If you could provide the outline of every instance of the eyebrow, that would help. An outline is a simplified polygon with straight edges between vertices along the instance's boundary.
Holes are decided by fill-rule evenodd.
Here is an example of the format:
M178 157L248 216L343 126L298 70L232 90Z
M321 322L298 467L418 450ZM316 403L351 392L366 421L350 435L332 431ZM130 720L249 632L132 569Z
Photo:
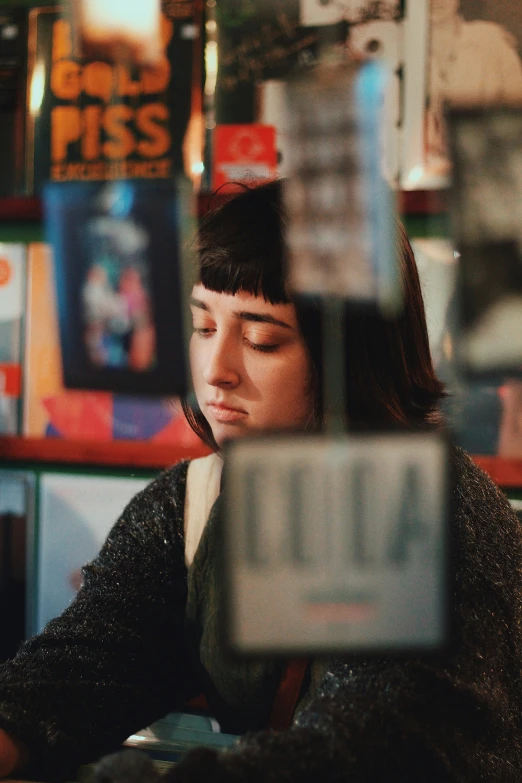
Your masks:
M293 327L289 324L273 317L272 315L256 313L249 311L234 311L234 316L239 319L251 322L267 323L282 327L291 330ZM210 313L211 309L206 303L201 300L191 297L190 302L191 305Z

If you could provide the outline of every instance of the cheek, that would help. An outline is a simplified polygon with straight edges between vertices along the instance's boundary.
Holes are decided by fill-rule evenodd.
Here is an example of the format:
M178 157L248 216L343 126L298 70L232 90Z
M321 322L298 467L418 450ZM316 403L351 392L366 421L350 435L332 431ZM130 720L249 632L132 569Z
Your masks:
M278 421L284 423L294 423L298 424L307 419L314 407L314 399L311 390L311 367L307 354L300 354L291 361L286 362L264 375L263 380L266 395L267 409L267 415L271 415Z
M300 372L295 374L292 379L293 383L290 392L294 396L296 413L302 418L303 415L307 417L313 410L315 406L315 397L314 386L312 380L312 370L308 362L302 367Z

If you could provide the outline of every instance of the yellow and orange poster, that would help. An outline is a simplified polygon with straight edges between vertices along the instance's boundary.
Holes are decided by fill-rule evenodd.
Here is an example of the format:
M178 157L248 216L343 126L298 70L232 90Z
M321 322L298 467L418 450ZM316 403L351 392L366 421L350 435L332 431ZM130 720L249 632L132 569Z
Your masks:
M162 26L163 55L157 65L141 69L129 65L82 59L78 55L71 22L58 6L35 8L29 12L29 45L28 62L26 190L37 192L46 181L83 181L114 179L164 179L186 169L182 151L187 142L192 118L200 103L195 82L200 78L193 66L200 46L201 33L197 0L179 0L163 3Z

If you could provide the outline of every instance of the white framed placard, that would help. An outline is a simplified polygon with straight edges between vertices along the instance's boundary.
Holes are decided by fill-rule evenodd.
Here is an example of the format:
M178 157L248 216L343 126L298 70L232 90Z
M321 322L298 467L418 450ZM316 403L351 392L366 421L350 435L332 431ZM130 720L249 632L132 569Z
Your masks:
M227 589L227 638L232 651L242 654L317 654L335 652L435 651L447 643L447 563L448 449L446 439L437 432L334 437L315 435L239 440L226 447L224 564Z
M458 282L459 328L455 335L456 355L460 366L471 378L498 379L522 376L522 106L473 109L453 109L448 115L449 138L454 164L451 217L453 235L460 254Z

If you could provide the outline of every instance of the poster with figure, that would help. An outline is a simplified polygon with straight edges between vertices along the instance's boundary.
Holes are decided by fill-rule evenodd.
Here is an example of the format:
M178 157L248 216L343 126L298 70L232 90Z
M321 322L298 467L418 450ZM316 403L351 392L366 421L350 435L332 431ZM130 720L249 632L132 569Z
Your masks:
M23 339L24 347L23 361L24 371L22 434L27 437L72 439L96 441L148 441L167 444L192 452L198 449L201 443L186 421L179 399L160 396L146 397L95 391L65 389L63 381L53 258L50 247L43 243L33 243L28 246L27 307Z
M423 130L425 152L424 187L448 185L451 165L448 149L447 127L444 115L446 106L480 107L498 105L522 105L522 6L512 0L430 0L430 27L427 84L426 116Z
M185 268L190 262L184 237L192 236L191 201L192 191L186 182L166 183L122 180L109 183L50 183L45 187L44 200L47 232L54 255L64 382L67 388L103 390L130 393L179 395L185 393L187 384L186 351L186 329L183 302L187 300Z

